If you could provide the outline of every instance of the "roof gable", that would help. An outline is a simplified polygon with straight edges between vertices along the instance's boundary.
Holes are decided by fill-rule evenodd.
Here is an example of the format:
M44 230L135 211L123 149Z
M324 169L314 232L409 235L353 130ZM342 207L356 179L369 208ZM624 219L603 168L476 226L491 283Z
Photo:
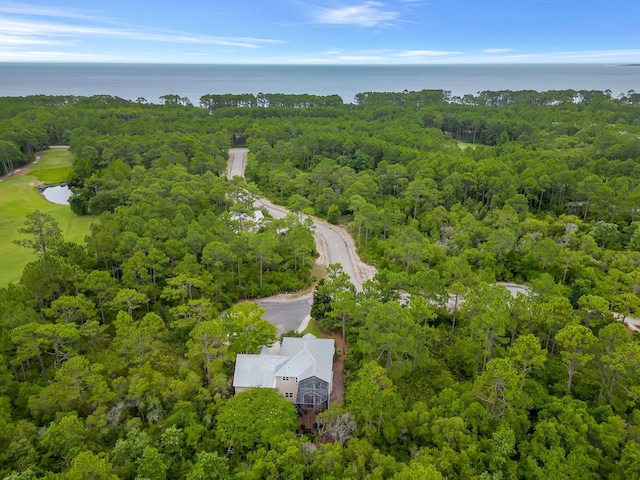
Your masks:
M301 338L293 337L285 337L282 342L282 346L279 355L255 355L241 354L237 356L233 387L259 387L276 388L276 377L295 377L300 381L314 376L330 384L333 376L333 358L335 350L333 339L318 339L310 333Z
M284 375L285 376L296 376L299 381L314 375L330 384L333 376L333 358L335 351L335 343L333 339L319 339L310 333L301 338L293 337L285 337L283 340L280 355L291 356L293 365L291 371L295 370L298 374Z
M276 376L283 376L301 378L304 373L311 368L312 368L316 361L312 355L307 350L303 350L291 358L287 356L288 360L280 366L280 367L276 372Z
M324 356L329 356L333 357L335 350L335 343L333 339L320 339L309 333L300 338L296 337L287 337L283 338L280 353L281 356L288 356L292 357L301 351L305 349L312 353L313 357Z

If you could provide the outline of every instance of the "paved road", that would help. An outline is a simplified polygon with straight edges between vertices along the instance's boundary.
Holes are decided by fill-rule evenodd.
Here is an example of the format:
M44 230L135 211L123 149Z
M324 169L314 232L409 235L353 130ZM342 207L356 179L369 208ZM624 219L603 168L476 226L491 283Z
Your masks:
M257 301L265 310L264 318L277 327L278 335L294 330L298 329L303 321L310 313L312 301L312 295L305 295L307 296L285 300L278 298L270 298Z
M338 263L342 265L343 269L349 276L357 292L362 291L362 279L358 267L360 262L354 258L355 254L355 249L352 238L341 228L330 224L326 222L314 219L314 223L316 228L316 232L322 240L323 245L325 249L325 256L327 264Z
M312 217L316 230L316 245L326 265L333 263L340 263L358 291L362 290L362 277L372 276L375 271L369 266L362 263L357 255L352 239L346 230ZM295 297L283 295L257 301L266 309L265 318L278 327L278 334L297 329L309 314L312 301L312 293ZM227 174L229 179L235 176L243 176L246 165L248 149L244 148L235 148L229 150L229 158ZM283 207L271 203L265 199L255 201L257 207L264 206L274 218L282 218L289 212ZM531 292L529 287L525 285L503 282L496 283L505 287L515 297L519 292L528 296ZM616 316L634 330L640 331L640 318L626 317L621 314L614 312ZM450 298L448 302L449 308L453 308L454 299ZM368 270L362 276L362 269Z
M234 148L229 150L229 159L227 169L227 176L229 180L236 176L244 177L244 172L246 165L248 149L244 148Z
M362 281L360 269L364 265L359 261L351 236L343 229L312 217L315 226L316 244L324 264L338 263L342 264L344 270L350 277L357 291L362 291ZM278 327L278 334L297 329L305 318L309 315L312 301L312 293L297 297L279 296L256 301L267 310L264 317ZM229 152L227 175L230 180L235 176L243 176L246 165L248 149L244 148L231 148ZM274 218L282 218L291 212L281 206L273 204L264 198L255 202L255 207L265 207Z
M325 266L334 263L340 263L345 271L349 276L357 291L362 291L362 281L359 266L361 263L357 257L352 239L345 229L323 221L313 217L308 217L313 220L315 228L316 240L316 246L324 261ZM281 218L290 212L283 207L273 204L264 198L256 201L256 206L264 206L274 218Z

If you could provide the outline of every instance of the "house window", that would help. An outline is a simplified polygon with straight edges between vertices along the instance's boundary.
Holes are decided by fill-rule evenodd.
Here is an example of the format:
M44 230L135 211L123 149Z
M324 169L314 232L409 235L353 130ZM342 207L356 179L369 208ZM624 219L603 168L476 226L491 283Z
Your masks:
M285 392L284 394L285 398L293 398L294 396L293 392Z
M284 376L283 378L282 376L282 379L284 382L288 382L289 381L289 377L288 376Z

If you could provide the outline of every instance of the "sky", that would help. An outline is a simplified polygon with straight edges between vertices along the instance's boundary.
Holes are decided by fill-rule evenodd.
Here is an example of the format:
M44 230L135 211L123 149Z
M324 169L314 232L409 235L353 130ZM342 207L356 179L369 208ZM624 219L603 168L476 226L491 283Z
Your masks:
M92 0L34 0L30 2L0 1L0 62L119 62L130 63L347 65L362 64L595 63L640 63L640 0L256 0L110 0L103 2Z

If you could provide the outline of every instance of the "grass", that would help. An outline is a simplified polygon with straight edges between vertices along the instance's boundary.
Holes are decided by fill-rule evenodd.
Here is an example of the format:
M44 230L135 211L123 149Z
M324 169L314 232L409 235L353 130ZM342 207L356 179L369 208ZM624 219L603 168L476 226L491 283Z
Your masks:
M35 173L39 181L48 185L56 185L60 184L65 183L71 171L71 168L65 167L59 167L61 168L43 169L39 170Z
M45 151L41 160L37 163L30 166L28 171L37 176L38 180L48 185L55 184L60 184L66 182L69 175L72 169L73 155L66 149L54 149Z
M470 148L474 149L477 148L478 144L472 144L459 141L456 141L457 144L460 149L465 150L466 148Z
M67 177L73 158L68 150L57 150L46 150L38 163L30 165L18 175L0 181L0 288L20 279L24 266L37 258L29 249L15 245L12 241L24 237L17 232L24 224L26 216L36 210L50 214L56 219L66 240L84 244L84 238L88 233L92 218L78 216L71 211L69 206L50 203L38 193L36 186L40 183L62 183Z
M303 331L303 335L310 333L317 337L318 338L325 338L328 336L320 330L315 320L311 319L308 324L307 328Z

